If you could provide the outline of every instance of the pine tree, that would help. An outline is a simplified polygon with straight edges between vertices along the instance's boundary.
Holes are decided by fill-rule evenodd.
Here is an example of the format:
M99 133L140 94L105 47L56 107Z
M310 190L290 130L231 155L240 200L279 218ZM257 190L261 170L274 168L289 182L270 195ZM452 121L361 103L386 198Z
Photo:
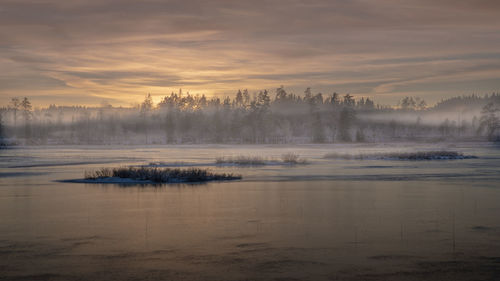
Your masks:
M25 136L26 140L30 139L31 137L31 123L32 111L31 113L32 107L31 102L29 101L27 97L24 97L20 105L22 110L24 122L25 132Z
M500 111L500 108L491 102L484 106L482 110L482 115L480 119L480 123L479 130L486 130L486 134L489 140L497 140L498 136L496 135L496 131L500 129L500 118L497 116Z

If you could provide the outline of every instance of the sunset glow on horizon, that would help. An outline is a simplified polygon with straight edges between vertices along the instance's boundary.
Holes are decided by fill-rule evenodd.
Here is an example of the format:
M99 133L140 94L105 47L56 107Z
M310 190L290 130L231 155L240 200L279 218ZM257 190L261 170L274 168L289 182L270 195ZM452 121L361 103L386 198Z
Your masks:
M250 93L264 89L273 90L281 85L294 94L302 94L307 86L326 95L336 92L371 98L382 104L395 104L404 96L419 96L432 104L443 98L460 95L500 92L500 3L496 1L340 1L155 1L97 1L91 0L57 1L4 0L0 5L0 105L7 105L11 97L28 96L37 107L51 104L68 105L98 105L104 101L116 106L129 106L140 102L149 92L157 103L163 96L179 91L223 97L232 96L240 89L248 89Z

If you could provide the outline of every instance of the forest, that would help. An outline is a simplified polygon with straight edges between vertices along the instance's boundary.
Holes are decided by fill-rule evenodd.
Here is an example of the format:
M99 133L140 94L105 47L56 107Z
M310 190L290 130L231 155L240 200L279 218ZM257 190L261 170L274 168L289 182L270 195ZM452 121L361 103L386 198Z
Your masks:
M0 108L0 142L2 146L17 145L45 145L78 144L106 145L117 144L186 144L209 143L256 144L321 143L425 141L443 141L452 140L475 141L481 140L500 141L500 94L460 96L442 100L430 107L423 99L416 97L403 97L395 107L376 104L372 99L362 97L358 99L349 94L313 94L311 88L307 88L302 95L289 94L282 86L271 93L266 90L251 94L246 90L238 90L234 97L218 98L179 92L165 96L155 105L149 93L138 106L116 107L106 103L96 107L51 105L44 108L35 107L27 97L10 99L8 106Z

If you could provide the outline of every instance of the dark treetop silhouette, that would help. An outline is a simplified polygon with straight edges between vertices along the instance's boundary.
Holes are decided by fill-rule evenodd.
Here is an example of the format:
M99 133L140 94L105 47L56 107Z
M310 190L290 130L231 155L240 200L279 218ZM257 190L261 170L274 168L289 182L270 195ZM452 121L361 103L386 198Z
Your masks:
M203 95L184 94L180 91L166 96L155 106L149 93L141 104L135 107L113 107L108 104L97 107L71 106L52 106L34 110L28 98L14 98L8 107L0 109L0 134L3 144L167 144L194 143L313 143L442 140L452 139L471 140L487 139L493 141L499 139L499 122L500 95L496 94L481 96L474 95L443 100L430 108L423 99L404 96L397 107L376 105L373 100L363 97L357 100L350 94L341 95L334 93L330 95L314 94L308 87L302 95L288 94L282 86L275 90L274 97L266 90L250 95L247 90L239 90L233 99L208 98Z

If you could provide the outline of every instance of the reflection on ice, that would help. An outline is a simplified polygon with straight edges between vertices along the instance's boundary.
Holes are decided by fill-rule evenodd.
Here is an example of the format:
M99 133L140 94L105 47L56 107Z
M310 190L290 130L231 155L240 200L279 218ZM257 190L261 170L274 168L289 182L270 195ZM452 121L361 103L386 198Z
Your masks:
M188 280L296 279L305 280L391 280L414 279L439 280L471 280L479 276L496 277L500 271L498 262L500 226L499 214L500 149L481 143L457 143L452 148L447 144L414 144L409 150L402 144L365 144L354 145L252 146L209 146L102 147L96 146L11 149L0 152L0 268L7 279L20 280L46 279L63 280L119 280L142 279L177 280L180 276ZM85 170L124 167L142 167L150 163L181 168L209 166L214 173L242 174L243 179L238 181L212 182L197 185L125 183L111 184L76 184L60 180L80 178ZM390 161L383 159L362 161L322 158L333 151L343 154L381 154L418 151L450 151L479 157L457 161ZM255 166L217 165L214 160L222 155L258 155L267 159L279 159L285 153L294 153L308 159L309 165L259 165ZM43 163L60 164L50 165L26 166ZM81 162L75 166L63 164ZM25 167L9 168L14 164Z

